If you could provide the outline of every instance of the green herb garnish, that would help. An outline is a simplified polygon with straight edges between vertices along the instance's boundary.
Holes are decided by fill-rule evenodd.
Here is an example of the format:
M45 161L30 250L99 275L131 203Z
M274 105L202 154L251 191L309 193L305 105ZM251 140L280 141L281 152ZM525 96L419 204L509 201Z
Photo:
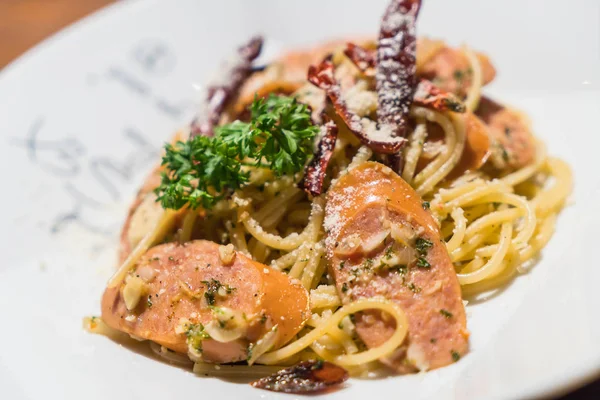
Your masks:
M404 264L401 264L396 266L395 267L394 269L400 274L403 275L407 274L408 270L408 266Z
M421 238L417 238L416 240L415 247L418 253L422 255L426 255L429 249L433 246L432 242L426 239Z
M220 199L249 181L249 172L243 168L249 166L271 169L277 176L292 175L302 170L312 152L313 140L319 128L312 125L309 108L305 105L298 103L295 98L271 95L266 99L255 99L251 106L251 122L236 121L216 128L214 137L196 136L184 142L178 142L174 145L166 144L162 164L165 168L161 184L155 191L163 208L179 209L187 205L194 209L200 206L210 208Z
M419 257L416 262L416 264L418 267L425 268L430 268L431 266L429 262L423 257Z
M200 323L196 324L187 324L185 333L186 337L186 343L194 349L200 353L202 353L202 341L210 338L210 335L204 330L204 326Z
M407 286L412 292L417 293L421 292L422 289L414 284L415 283L411 283Z
M209 306L214 306L216 302L216 297L220 288L222 287L225 288L226 294L230 294L236 289L227 285L223 285L220 281L213 279L210 281L200 281L207 287L204 296Z
M393 251L393 247L391 246L389 246L385 251L385 256L386 260L390 260L393 256L394 255Z
M451 356L453 361L456 362L460 360L460 354L457 352L453 350L451 352Z
M453 317L453 314L448 311L444 309L441 309L440 311L440 315L441 313L445 318L449 319Z

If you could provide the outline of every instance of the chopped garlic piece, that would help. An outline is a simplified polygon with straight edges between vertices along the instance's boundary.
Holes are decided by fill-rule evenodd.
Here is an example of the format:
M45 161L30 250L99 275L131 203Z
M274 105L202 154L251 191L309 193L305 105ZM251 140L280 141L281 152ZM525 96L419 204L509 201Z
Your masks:
M136 274L139 275L140 278L149 283L153 281L157 274L157 271L153 268L147 265L143 265L136 270Z
M390 234L390 230L388 229L379 232L376 234L372 235L362 243L362 250L364 254L369 253L379 247L385 240Z
M146 294L148 290L148 285L144 280L137 276L129 275L126 279L122 294L126 306L129 311L135 309L139 302L142 296Z
M391 229L391 235L394 240L401 244L405 246L410 246L413 239L415 235L414 231L410 228L404 225L394 224Z
M186 318L180 318L178 322L178 324L175 328L175 333L178 334L182 334L186 332L189 328L191 324L191 322Z
M241 311L236 310L226 307L213 307L213 320L204 326L205 332L209 334L212 339L224 343L233 341L243 336L246 332L248 325L247 321L245 320Z
M414 343L413 343L408 346L406 358L412 361L413 365L421 371L427 371L430 366L425 353L422 348Z
M218 248L220 260L226 265L230 264L234 261L236 253L233 244L229 244L225 246L219 246L219 250Z
M253 345L251 345L249 352L248 364L251 365L262 355L271 349L276 342L279 336L278 329L278 325L276 325Z
M339 256L349 256L354 254L360 250L361 246L361 240L359 234L353 234L344 238L335 249L334 253Z

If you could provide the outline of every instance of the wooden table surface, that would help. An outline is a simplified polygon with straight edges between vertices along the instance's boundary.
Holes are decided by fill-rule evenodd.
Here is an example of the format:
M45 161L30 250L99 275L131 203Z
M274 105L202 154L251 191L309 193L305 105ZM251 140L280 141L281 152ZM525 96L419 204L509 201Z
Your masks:
M42 40L51 34L56 32L70 23L114 1L115 0L0 0L0 69Z
M0 0L0 69L48 36L58 31L69 24L108 4L112 3L116 0ZM600 399L600 380L561 399L563 400ZM555 361L560 364L560 359Z

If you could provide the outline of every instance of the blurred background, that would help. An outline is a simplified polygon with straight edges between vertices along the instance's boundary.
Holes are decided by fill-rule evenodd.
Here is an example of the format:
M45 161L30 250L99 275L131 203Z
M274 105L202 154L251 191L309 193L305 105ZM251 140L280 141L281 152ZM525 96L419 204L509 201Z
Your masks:
M57 32L68 25L97 10L118 0L0 0L0 70L12 61L49 36ZM562 398L562 400L600 399L600 381L597 381L577 391Z

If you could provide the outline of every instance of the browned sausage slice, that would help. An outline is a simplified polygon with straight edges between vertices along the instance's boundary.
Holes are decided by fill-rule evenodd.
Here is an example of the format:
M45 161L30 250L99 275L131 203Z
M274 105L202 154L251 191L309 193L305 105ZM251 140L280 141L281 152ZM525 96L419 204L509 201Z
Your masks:
M467 112L457 117L464 120L466 132L466 140L464 148L458 163L446 178L450 180L457 178L469 171L475 171L481 168L487 161L492 153L492 147L489 129L481 120L471 112ZM445 135L441 127L438 124L427 122L427 139L424 145L424 150L420 159L417 165L417 173L427 166L438 154L444 144Z
M182 245L173 243L159 245L149 250L141 259L122 284L112 288L107 288L102 299L102 318L111 327L143 339L151 340L177 352L190 354L208 362L225 363L246 360L248 356L248 347L261 338L276 325L277 338L272 348L280 347L296 335L310 316L308 293L300 283L291 281L286 275L254 261L226 246L221 246L213 242L200 240L186 243Z
M530 163L534 160L536 149L535 140L526 122L520 114L497 103L486 97L482 97L476 113L488 126L492 140L492 147L493 151L492 160L495 166L500 169L508 168L513 169L522 167Z
M465 313L458 280L436 223L431 214L423 208L421 199L411 187L388 167L374 162L367 162L354 168L338 180L328 193L325 219L327 254L330 264L330 270L343 302L347 303L357 299L381 296L394 301L403 309L409 320L408 342L383 361L402 372L432 369L444 366L456 360L468 351L468 336ZM395 322L387 319L379 313L369 312L356 317L357 332L368 347L378 346L392 335Z
M417 72L421 76L432 81L436 86L442 89L464 97L471 84L472 74L470 63L462 51L445 46L428 46L432 48L427 55L428 59ZM495 69L487 57L481 53L477 53L477 57L480 63L482 71L482 79L484 85L492 81L496 74ZM427 47L427 43L438 43L424 39L420 39L417 46ZM423 49L421 53L427 53Z

